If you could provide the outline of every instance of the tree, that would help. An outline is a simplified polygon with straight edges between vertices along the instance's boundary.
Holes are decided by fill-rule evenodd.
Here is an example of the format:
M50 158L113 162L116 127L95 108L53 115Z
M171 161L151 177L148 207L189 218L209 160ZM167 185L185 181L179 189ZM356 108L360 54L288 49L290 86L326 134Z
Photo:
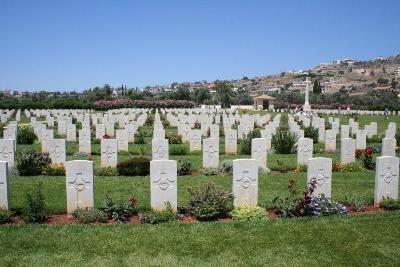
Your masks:
M320 83L318 79L317 78L314 82L313 89L313 93L317 94L321 94L322 93L322 89L320 85Z
M233 92L233 88L232 84L228 81L218 81L218 79L215 83L215 88L218 94L220 102L222 108L230 108L232 103Z
M174 93L173 98L177 100L190 100L190 91L188 87L186 86L181 85L177 88L179 89Z
M201 88L195 91L195 100L197 104L204 104L206 100L208 100L212 98L211 94L208 89L204 88Z

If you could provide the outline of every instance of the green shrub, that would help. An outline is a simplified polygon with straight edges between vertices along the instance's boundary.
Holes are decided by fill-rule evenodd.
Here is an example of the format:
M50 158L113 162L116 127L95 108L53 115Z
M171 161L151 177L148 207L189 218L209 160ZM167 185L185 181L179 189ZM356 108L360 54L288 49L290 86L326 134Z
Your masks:
M182 144L182 137L177 134L173 133L167 133L167 136L166 136L169 142L169 144Z
M219 174L219 170L216 168L204 168L200 170L200 174L204 176L214 176Z
M167 223L173 222L177 220L177 215L173 209L171 207L170 203L167 203L167 205L166 209L159 211L151 210L140 214L140 219L142 223L154 224Z
M22 127L18 127L17 134L17 144L29 144L27 145L33 144L37 137L36 136L32 127L24 126L20 126Z
M397 129L395 137L397 146L399 146L400 144L400 128L398 129Z
M152 115L148 115L147 119L144 125L147 126L153 126L154 122L154 116Z
M252 130L247 136L247 137L241 140L240 143L240 154L245 155L251 155L251 151L252 139L255 138L260 138L261 136L260 129L257 128L257 129Z
M120 162L117 165L117 170L119 175L124 176L144 176L149 175L150 171L150 160L149 158L141 157L136 157Z
M0 208L0 224L3 224L11 221L11 219L14 213L12 211L2 208Z
M378 144L382 143L382 138L384 137L377 135L373 136L368 138L367 136L367 143L380 143Z
M184 208L187 212L195 217L200 220L211 220L228 214L232 210L233 206L233 196L231 193L211 182L206 182L201 186L196 188L190 187L188 189L190 196L188 203Z
M239 206L231 211L230 214L233 220L240 220L245 221L256 220L267 219L266 215L266 211L264 208L257 206L256 207L252 206Z
M138 128L140 129L135 133L134 142L136 144L144 144L146 143L145 139L146 135L145 137L145 133L142 129Z
M42 185L43 184L39 183L36 188L36 190L32 193L34 194L27 193L25 197L26 199L25 206L23 210L23 216L26 222L31 223L42 223L46 221L47 219L47 215L45 199L44 195L42 191Z
M118 175L118 171L117 168L111 167L101 167L96 169L95 170L95 175L98 176L116 176Z
M102 205L101 210L107 214L108 218L112 218L116 220L117 222L122 223L128 220L130 216L131 216L137 213L138 209L138 202L136 198L131 197L126 201L122 201L122 200L115 202L113 200L111 196L107 196Z
M369 202L366 196L359 196L353 195L355 196L346 197L346 202L345 200L346 205L350 206L355 212L365 211Z
M92 208L94 209L90 209L86 210L82 209L75 210L72 214L75 219L81 223L85 224L92 223L107 222L108 216L107 218L107 214L103 211L98 209Z
M281 129L278 129L275 135L273 135L271 142L272 146L277 154L288 154L292 153L294 149L293 149L298 139L298 137L293 133L288 130L280 128Z
M41 154L41 153L34 150L28 150L18 154L16 161L16 166L20 175L23 176L33 176L42 174L43 170L50 164L51 164L51 159L46 155Z
M64 176L65 174L65 169L64 164L58 163L54 164L50 164L48 165L44 168L42 173L45 175L50 176Z
M186 145L181 145L179 146L170 146L169 149L169 154L172 155L187 155L189 154L189 150Z
M192 171L191 164L192 163L188 160L178 160L177 173L179 175L190 175Z
M304 128L304 137L312 139L314 144L318 143L319 139L319 133L318 128L315 128L311 126Z
M400 208L400 200L397 200L389 198L384 198L381 204L381 207L387 210L399 210Z
M220 167L221 172L223 172L227 174L232 174L233 172L233 162L234 161L230 160L225 159L225 161L224 159L221 165L221 169Z

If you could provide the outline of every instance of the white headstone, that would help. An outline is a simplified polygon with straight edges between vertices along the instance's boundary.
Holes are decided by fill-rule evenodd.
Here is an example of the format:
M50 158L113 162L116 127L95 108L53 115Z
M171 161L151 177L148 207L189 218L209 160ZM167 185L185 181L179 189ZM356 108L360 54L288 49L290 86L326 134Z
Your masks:
M201 134L201 130L195 129L190 131L190 151L201 151L201 149L202 143L201 145L202 139L201 140L202 135Z
M384 198L390 198L396 200L398 199L399 175L399 158L390 156L376 157L376 170L375 179L374 202L375 207L380 205Z
M251 159L238 159L233 161L233 184L234 206L236 207L244 205L251 206L256 206L258 201L258 164L257 160Z
M118 152L117 154L118 148L118 141L115 139L102 139L101 142L101 167L116 167L118 160Z
M7 161L8 163L8 167L10 167L10 168L14 166L15 156L15 150L14 152L15 146L15 140L9 139L0 139L0 161Z
M336 150L336 133L334 130L330 129L325 131L325 151L328 152L335 152Z
M64 139L54 139L50 141L49 142L49 156L53 164L56 163L60 163L65 164L66 160L66 140Z
M9 209L9 193L8 174L8 162L6 161L0 161L0 208L7 209Z
M366 134L364 130L357 130L356 135L356 149L366 149Z
M177 162L173 160L154 160L150 162L150 170L151 204L151 208L157 210L162 210L166 208L168 202L175 211L177 207Z
M345 138L341 139L341 154L340 160L341 164L346 164L351 163L355 161L355 140L351 138Z
M237 131L232 129L225 129L224 133L225 135L225 154L236 154L237 152Z
M81 129L83 130L79 130L79 152L82 153L91 154L91 136L90 129Z
M313 193L313 196L316 197L323 194L326 198L331 198L331 193L332 171L332 159L330 158L319 157L315 158L309 159L307 173L307 181L308 185L314 178L316 182L316 187Z
M169 154L169 150L168 139L153 139L152 142L152 160L168 160Z
M118 151L128 151L128 143L129 145L128 138L128 134L126 129L117 129L116 132L116 138L118 141Z
M252 139L251 150L251 158L257 160L258 164L259 167L266 168L267 166L267 140L263 138L254 138Z
M75 160L66 162L66 177L67 199L67 212L70 213L77 209L88 209L94 207L94 193L93 170L93 162L85 160Z
M382 156L396 156L396 139L394 138L383 138L382 141Z
M308 160L312 158L313 156L313 139L309 138L301 138L298 140L297 151L297 164L300 165L306 165L308 164Z
M203 140L203 168L218 168L219 164L219 139L213 138L208 138Z

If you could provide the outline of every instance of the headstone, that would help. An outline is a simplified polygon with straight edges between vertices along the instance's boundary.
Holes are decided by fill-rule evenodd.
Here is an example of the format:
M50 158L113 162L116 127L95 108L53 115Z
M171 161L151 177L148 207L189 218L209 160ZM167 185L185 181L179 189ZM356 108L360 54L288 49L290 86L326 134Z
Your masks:
M89 209L94 207L94 192L93 169L93 161L81 160L75 160L66 162L66 173L67 207L67 211L70 215L75 209Z
M154 129L153 134L153 138L156 139L164 139L165 137L165 130L161 129Z
M297 151L297 164L300 165L306 165L308 164L308 160L312 158L313 156L313 139L309 138L301 138L298 140Z
M262 168L266 168L267 166L267 140L263 138L254 138L252 139L251 150L251 158L257 160L258 164L258 166Z
M0 139L0 161L7 161L8 163L8 167L11 168L14 166L15 158L15 140L11 139Z
M376 157L376 170L375 179L374 202L374 206L380 206L384 198L390 198L396 200L398 199L399 175L399 158L390 156Z
M65 164L66 160L66 140L64 139L54 139L50 141L49 142L49 156L53 164L56 163L58 163Z
M203 140L203 168L218 168L219 164L219 139L213 138L208 138Z
M129 145L128 138L128 134L126 129L117 129L116 132L116 138L118 141L118 151L128 151L128 143Z
M236 154L237 152L237 131L232 129L225 129L224 133L225 135L225 154Z
M152 142L152 160L168 160L169 154L169 150L168 139L153 139Z
M346 164L351 163L355 161L355 148L356 148L355 144L355 140L351 138L344 138L342 139L341 140L341 155L340 160L341 164Z
M8 211L9 207L9 193L8 174L8 162L6 161L0 161L0 208L7 209Z
M326 198L331 198L331 193L332 171L332 158L317 157L315 158L309 159L307 173L307 181L308 185L313 179L315 179L316 185L315 189L312 196L316 197L323 194Z
M334 130L330 129L325 131L325 151L328 152L335 152L336 150L336 133Z
M76 142L76 126L75 124L71 124L69 125L68 125L66 130L67 134L67 141L70 142Z
M341 139L345 138L349 138L349 126L347 125L341 125Z
M382 156L396 156L396 139L394 138L383 138L382 141Z
M103 139L104 135L106 134L105 131L105 126L102 124L97 124L96 129L96 138L100 140Z
M357 130L356 135L356 149L366 149L366 134L364 130Z
M117 155L118 147L118 141L115 139L102 139L101 142L101 167L116 167L118 159L118 153Z
M234 206L236 207L244 205L251 206L257 206L258 200L258 164L257 160L251 159L238 159L233 161L233 186Z
M190 131L190 152L195 151L201 151L201 134L201 130L195 129Z
M151 208L157 210L161 210L165 209L168 202L175 211L177 208L177 162L173 160L154 160L150 162L151 204Z
M80 130L79 131L79 152L82 153L91 154L91 136L90 129L82 129Z

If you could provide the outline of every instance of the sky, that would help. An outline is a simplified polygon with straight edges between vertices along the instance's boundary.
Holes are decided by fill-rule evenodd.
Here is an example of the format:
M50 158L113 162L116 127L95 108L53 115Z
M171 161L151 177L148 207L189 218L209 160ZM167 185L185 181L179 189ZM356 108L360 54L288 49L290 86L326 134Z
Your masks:
M238 79L244 76L250 77L279 73L286 70L309 69L321 63L330 62L335 59L350 58L361 60L373 59L377 56L392 56L400 53L400 0L362 0L330 1L326 0L260 1L254 0L230 1L214 0L183 1L86 0L50 1L38 0L0 0L0 89L39 91L80 91L107 83L116 87L123 84L129 87L140 87L178 82L224 79Z

